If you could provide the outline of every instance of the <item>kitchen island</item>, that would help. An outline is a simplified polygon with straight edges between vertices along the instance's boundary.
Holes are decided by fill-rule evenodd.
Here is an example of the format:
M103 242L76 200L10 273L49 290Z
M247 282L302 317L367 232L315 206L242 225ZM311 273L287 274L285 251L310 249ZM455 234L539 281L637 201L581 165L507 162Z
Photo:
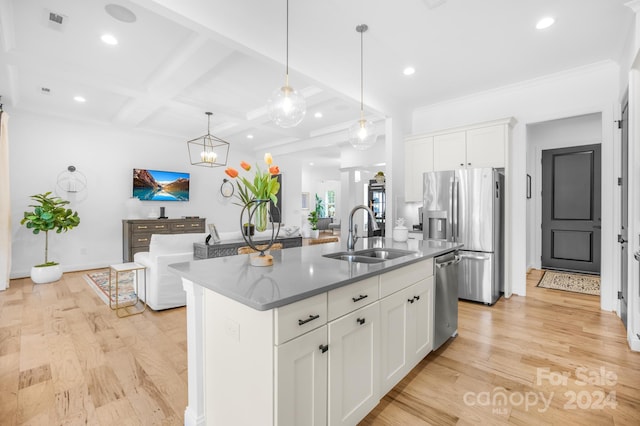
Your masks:
M358 241L355 250L371 249L407 250L412 253L378 263L349 262L322 256L344 250L344 246L338 243L287 249L272 252L274 264L268 267L250 267L248 255L202 260L171 265L169 269L181 276L187 296L188 377L189 400L185 415L186 425L248 424L275 425L300 424L355 424L432 349L434 300L433 257L456 250L459 244L417 240L398 242L383 238L369 238Z

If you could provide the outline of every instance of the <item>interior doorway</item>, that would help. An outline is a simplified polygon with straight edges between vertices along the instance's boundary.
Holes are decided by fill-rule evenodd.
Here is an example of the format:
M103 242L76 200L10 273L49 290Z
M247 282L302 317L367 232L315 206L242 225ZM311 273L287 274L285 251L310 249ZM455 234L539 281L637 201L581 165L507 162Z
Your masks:
M618 235L618 242L621 250L620 271L621 289L619 294L620 306L620 317L626 328L627 326L628 276L628 182L628 153L629 149L628 138L628 132L629 128L628 119L628 93L622 101L621 110L621 175L618 182L620 187L620 209L621 213L620 220L620 232Z
M542 151L542 255L541 264L543 269L555 269L594 274L600 274L601 245L601 144L588 145L546 150Z

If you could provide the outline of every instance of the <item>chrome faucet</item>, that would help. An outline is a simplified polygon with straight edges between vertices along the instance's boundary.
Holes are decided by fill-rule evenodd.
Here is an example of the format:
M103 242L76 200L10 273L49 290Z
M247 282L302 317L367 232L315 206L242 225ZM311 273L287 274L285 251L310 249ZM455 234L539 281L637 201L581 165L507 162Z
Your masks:
M372 222L372 228L374 231L379 229L376 220L375 215L372 210L368 207L364 205L356 205L351 211L349 215L348 233L347 246L347 251L353 251L356 241L360 238L356 235L357 233L357 223L354 230L353 217L356 211L360 209L363 209L367 211L369 215Z

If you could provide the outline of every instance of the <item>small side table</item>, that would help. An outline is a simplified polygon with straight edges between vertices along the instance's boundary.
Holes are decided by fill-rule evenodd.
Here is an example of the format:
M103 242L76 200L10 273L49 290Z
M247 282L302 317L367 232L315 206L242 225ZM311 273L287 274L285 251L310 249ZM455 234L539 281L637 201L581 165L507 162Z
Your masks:
M147 306L146 302L147 296L146 290L147 286L145 273L146 267L134 262L110 265L109 270L109 305L111 309L116 311L117 316L121 318L136 314L140 314L145 311ZM134 274L135 296L132 300L122 303L119 302L120 290L120 273L133 272ZM141 271L144 278L144 300L139 299L139 277ZM136 306L140 302L142 302L142 307L132 311L129 308ZM111 290L114 283L115 276L115 293Z

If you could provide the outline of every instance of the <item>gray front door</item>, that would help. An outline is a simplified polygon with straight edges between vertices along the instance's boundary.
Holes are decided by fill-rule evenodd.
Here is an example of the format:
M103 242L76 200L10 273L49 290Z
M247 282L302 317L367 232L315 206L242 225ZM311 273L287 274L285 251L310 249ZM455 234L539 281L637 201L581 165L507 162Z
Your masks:
M542 188L542 269L557 269L599 274L600 270L601 210L601 163L600 144L542 151Z
M621 176L619 181L621 188L621 227L618 239L621 251L621 267L620 271L621 283L621 290L619 295L620 303L620 317L626 328L627 324L628 275L628 246L627 242L628 238L628 128L628 99L626 95L622 104L621 127L622 131L621 138Z

